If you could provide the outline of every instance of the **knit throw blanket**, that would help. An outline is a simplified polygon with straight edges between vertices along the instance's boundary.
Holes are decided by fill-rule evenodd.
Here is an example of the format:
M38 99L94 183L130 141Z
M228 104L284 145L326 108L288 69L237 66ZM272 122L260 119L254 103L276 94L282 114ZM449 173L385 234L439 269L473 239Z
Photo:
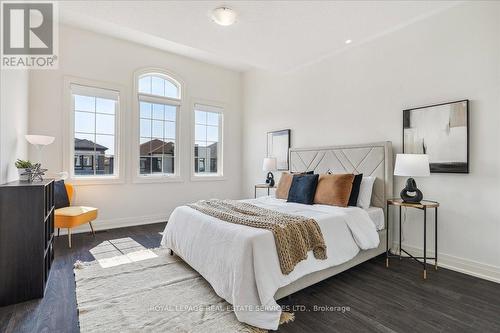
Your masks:
M291 215L268 209L259 207L251 204L233 200L222 200L213 199L209 200L202 200L188 206L205 214L227 222L242 225L269 230L273 233L276 245L280 266L282 273L286 275L290 273L299 262L307 258L308 251L312 250L315 258L320 259L327 259L326 246L320 228L315 220L301 216Z

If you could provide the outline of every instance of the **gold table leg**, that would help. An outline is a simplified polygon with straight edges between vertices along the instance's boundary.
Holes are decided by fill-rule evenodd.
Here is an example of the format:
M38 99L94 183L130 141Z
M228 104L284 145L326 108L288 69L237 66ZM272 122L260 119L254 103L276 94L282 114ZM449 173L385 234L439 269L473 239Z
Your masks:
M68 230L68 240L69 248L71 248L71 228L66 229Z

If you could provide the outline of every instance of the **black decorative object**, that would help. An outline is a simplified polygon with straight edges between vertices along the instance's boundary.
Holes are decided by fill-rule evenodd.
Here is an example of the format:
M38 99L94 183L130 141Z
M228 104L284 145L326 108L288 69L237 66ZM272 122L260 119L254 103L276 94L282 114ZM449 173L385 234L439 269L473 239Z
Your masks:
M406 186L405 187L400 193L401 198L404 202L411 203L418 203L423 199L423 195L422 193L417 187L415 180L412 178L408 178L406 182Z
M408 109L403 111L403 153L408 154L425 154L429 155L430 168L430 173L469 173L469 100L458 101L438 104Z
M266 179L266 184L267 184L271 187L273 187L275 184L274 176L272 172L268 172Z

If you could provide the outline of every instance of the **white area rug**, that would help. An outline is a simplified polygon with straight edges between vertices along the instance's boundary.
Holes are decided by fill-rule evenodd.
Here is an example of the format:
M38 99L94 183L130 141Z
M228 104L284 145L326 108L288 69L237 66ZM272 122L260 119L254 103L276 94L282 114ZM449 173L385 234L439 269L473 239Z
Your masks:
M109 261L75 264L76 292L81 332L201 332L205 333L216 332L266 332L241 323L237 320L228 303L216 294L206 280L176 256L170 256L167 249L146 250L151 253L134 260L134 256L128 255L129 260L120 259L115 265L109 265ZM293 320L293 315L285 313L282 317L283 321Z

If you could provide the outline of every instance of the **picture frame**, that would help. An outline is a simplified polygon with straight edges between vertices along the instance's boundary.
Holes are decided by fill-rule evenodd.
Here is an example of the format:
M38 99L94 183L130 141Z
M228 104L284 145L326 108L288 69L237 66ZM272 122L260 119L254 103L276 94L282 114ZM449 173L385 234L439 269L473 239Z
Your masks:
M267 148L266 153L267 157L276 157L277 161L277 171L284 171L289 170L289 151L291 140L290 138L291 134L291 129L285 129L283 130L272 131L267 133Z
M429 155L430 168L430 173L469 173L469 99L455 101L412 108L403 110L403 153L410 154L425 154Z

